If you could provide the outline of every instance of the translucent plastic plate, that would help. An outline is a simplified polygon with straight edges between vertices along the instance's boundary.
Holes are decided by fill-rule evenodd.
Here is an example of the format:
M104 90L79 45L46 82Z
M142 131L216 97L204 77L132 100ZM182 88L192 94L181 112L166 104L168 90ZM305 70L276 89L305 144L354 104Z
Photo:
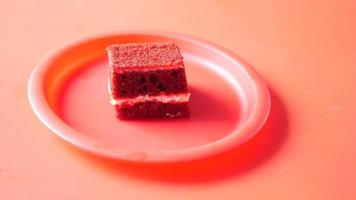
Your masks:
M234 54L208 42L188 36L182 35L162 33L121 33L88 38L80 41L72 42L46 56L33 71L29 80L28 93L31 105L36 114L45 125L61 138L83 150L99 155L116 159L140 162L178 162L204 158L222 153L235 147L247 141L262 127L268 115L270 106L270 98L268 90L264 82L254 69ZM174 41L179 47L184 58L187 76L192 95L190 104L192 117L183 119L145 120L131 120L121 121L116 119L114 109L109 103L109 99L107 87L108 75L107 59L105 49L107 45L117 43L140 42L151 42L154 41Z

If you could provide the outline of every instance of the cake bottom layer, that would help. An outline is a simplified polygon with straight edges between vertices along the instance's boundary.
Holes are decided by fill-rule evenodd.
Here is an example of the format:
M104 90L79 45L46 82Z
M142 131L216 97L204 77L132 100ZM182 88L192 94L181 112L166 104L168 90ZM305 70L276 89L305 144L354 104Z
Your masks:
M133 104L128 104L119 106L117 105L115 106L117 117L117 118L121 119L142 118L150 117L151 118L171 118L186 117L190 115L189 106L188 107L188 102L182 102L178 103L174 102L166 103L155 101L148 101L144 102L141 102Z

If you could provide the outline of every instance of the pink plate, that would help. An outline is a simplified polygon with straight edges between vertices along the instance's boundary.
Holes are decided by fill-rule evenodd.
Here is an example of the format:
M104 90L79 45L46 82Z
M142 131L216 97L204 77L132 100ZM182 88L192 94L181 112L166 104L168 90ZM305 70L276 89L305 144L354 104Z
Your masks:
M70 43L46 56L34 70L29 80L28 93L31 105L36 114L45 125L61 138L82 149L103 156L123 160L141 162L178 162L204 158L222 153L243 143L253 136L263 125L268 115L270 107L270 98L268 90L264 82L252 67L233 54L217 46L202 40L183 35L162 33L122 33L101 36ZM121 121L116 119L114 109L109 103L109 99L107 87L108 75L107 59L105 48L110 44L118 43L164 41L173 41L178 45L184 58L188 80L192 94L190 104L192 117L184 119L158 120L135 120Z

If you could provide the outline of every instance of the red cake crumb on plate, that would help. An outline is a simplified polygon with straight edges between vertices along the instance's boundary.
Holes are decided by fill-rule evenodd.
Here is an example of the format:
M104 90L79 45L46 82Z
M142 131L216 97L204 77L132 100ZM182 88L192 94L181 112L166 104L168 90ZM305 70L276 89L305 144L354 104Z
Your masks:
M117 44L107 47L109 62L110 73L109 86L111 100L110 102L115 106L117 117L121 119L134 118L156 117L163 118L171 118L189 116L189 108L188 103L190 94L187 82L183 60L178 47L172 42L158 42L154 43L139 43Z

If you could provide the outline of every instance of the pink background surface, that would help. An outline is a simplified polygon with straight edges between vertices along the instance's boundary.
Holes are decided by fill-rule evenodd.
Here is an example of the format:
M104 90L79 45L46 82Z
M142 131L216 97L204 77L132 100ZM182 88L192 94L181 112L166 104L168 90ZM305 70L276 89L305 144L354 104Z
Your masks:
M356 5L355 1L322 0L280 1L275 0L259 1L150 1L103 1L65 0L56 2L50 1L18 1L2 0L0 4L0 59L0 89L1 93L0 116L0 199L200 199L356 199L356 124L354 120L356 116L356 78ZM222 156L199 162L174 165L135 165L99 159L70 148L58 139L35 117L28 103L26 92L27 80L31 71L40 59L50 50L70 40L100 33L126 30L151 30L170 31L188 34L212 41L235 52L253 65L269 84L272 94L272 114L263 130L245 145Z

